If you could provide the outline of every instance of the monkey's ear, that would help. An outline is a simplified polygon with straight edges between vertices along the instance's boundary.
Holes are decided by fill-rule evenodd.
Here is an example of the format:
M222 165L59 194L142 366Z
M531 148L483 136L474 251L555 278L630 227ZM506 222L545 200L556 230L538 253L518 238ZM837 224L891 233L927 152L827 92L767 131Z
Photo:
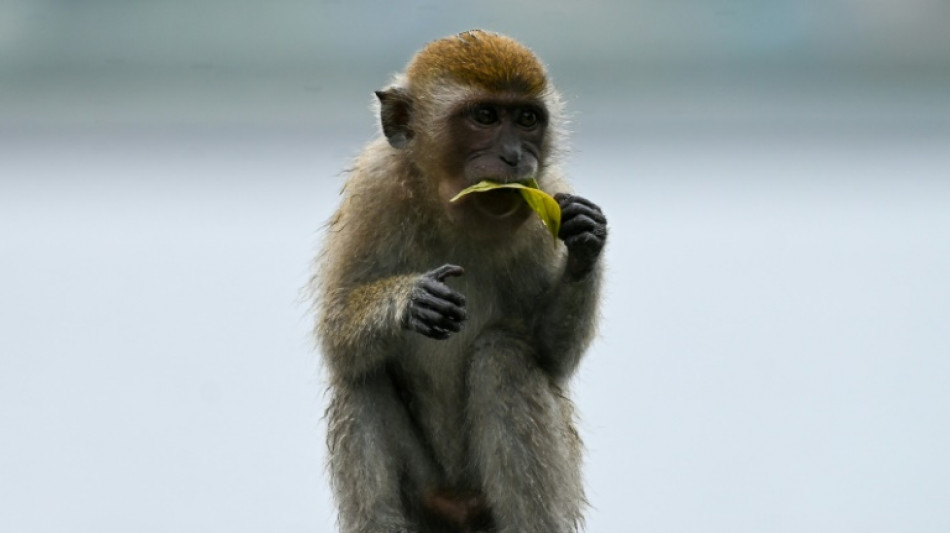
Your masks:
M380 102L380 115L383 132L391 146L398 149L406 147L413 136L413 132L410 128L410 118L412 110L412 101L406 90L398 87L393 87L375 92Z

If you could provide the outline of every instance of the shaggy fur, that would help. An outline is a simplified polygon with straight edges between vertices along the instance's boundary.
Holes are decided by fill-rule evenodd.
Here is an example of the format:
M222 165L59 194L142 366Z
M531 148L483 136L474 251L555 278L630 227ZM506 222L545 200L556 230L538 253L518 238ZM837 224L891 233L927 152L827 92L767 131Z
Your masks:
M585 501L581 472L582 446L575 427L573 406L568 397L568 383L593 335L601 276L599 267L580 282L565 279L566 249L533 217L509 237L488 242L474 241L451 223L436 192L439 180L427 151L438 144L440 123L459 99L515 80L551 112L551 138L557 138L560 103L535 56L510 39L479 31L431 43L416 57L407 76L398 76L393 86L413 98L416 135L404 149L395 148L382 136L368 145L348 173L340 207L331 220L311 288L317 303L316 332L330 377L331 403L327 411L330 475L339 510L339 527L345 533L393 532L432 533L446 530L424 518L418 495L436 486L483 493L493 519L487 530L502 533L570 533L580 529ZM423 273L445 264L462 265L466 274L446 282L465 296L468 318L461 331L444 340L433 340L402 327L410 295ZM542 188L552 194L569 190L552 157L554 146L547 145L537 179Z

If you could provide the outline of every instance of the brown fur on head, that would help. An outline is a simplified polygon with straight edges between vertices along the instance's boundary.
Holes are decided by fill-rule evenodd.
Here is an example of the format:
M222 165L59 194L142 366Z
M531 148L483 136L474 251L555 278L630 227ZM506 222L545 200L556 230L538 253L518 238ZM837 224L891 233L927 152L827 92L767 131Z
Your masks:
M544 65L529 49L511 38L484 30L472 30L430 42L414 56L403 73L397 74L388 87L376 93L380 103L379 112L386 138L392 146L403 151L404 156L427 175L438 175L442 150L448 137L447 118L476 103L488 99L533 101L546 111L548 120L547 129L543 142L538 181L544 186L545 179L543 172L566 147L562 102L555 88L548 78Z
M428 86L447 77L464 85L477 87L491 91L513 91L526 96L540 97L547 84L547 77L544 67L531 51L513 39L497 34L480 30L472 30L449 37L433 41L417 54L406 72L410 82Z

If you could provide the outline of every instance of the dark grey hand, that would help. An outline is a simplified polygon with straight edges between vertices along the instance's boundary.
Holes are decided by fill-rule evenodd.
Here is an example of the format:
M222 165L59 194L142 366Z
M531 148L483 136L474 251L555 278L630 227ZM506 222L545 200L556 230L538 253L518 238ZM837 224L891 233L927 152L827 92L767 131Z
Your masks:
M446 277L464 275L464 269L460 266L446 264L423 275L412 290L404 324L406 328L431 338L440 340L448 338L451 334L459 331L466 317L464 296L443 282Z
M601 209L597 205L582 197L560 193L554 196L561 208L562 216L560 229L558 237L563 240L568 250L567 274L571 280L580 280L587 276L593 269L605 244L607 235L607 221Z

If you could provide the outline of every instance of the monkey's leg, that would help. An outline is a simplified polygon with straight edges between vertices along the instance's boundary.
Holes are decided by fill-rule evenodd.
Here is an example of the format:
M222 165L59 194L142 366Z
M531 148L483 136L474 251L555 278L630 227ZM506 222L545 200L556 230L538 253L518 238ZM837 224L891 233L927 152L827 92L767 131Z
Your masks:
M408 477L412 484L424 483L436 475L413 431L408 414L387 372L380 370L359 381L336 387L336 393L328 411L328 436L331 478L339 510L339 525L342 533L415 533L419 530L407 513L404 501Z
M580 466L580 442L572 424L571 404L538 366L531 346L518 336L498 330L485 332L475 344L468 376L468 419L472 452L485 495L499 533L568 533L577 531L581 523L584 498Z

